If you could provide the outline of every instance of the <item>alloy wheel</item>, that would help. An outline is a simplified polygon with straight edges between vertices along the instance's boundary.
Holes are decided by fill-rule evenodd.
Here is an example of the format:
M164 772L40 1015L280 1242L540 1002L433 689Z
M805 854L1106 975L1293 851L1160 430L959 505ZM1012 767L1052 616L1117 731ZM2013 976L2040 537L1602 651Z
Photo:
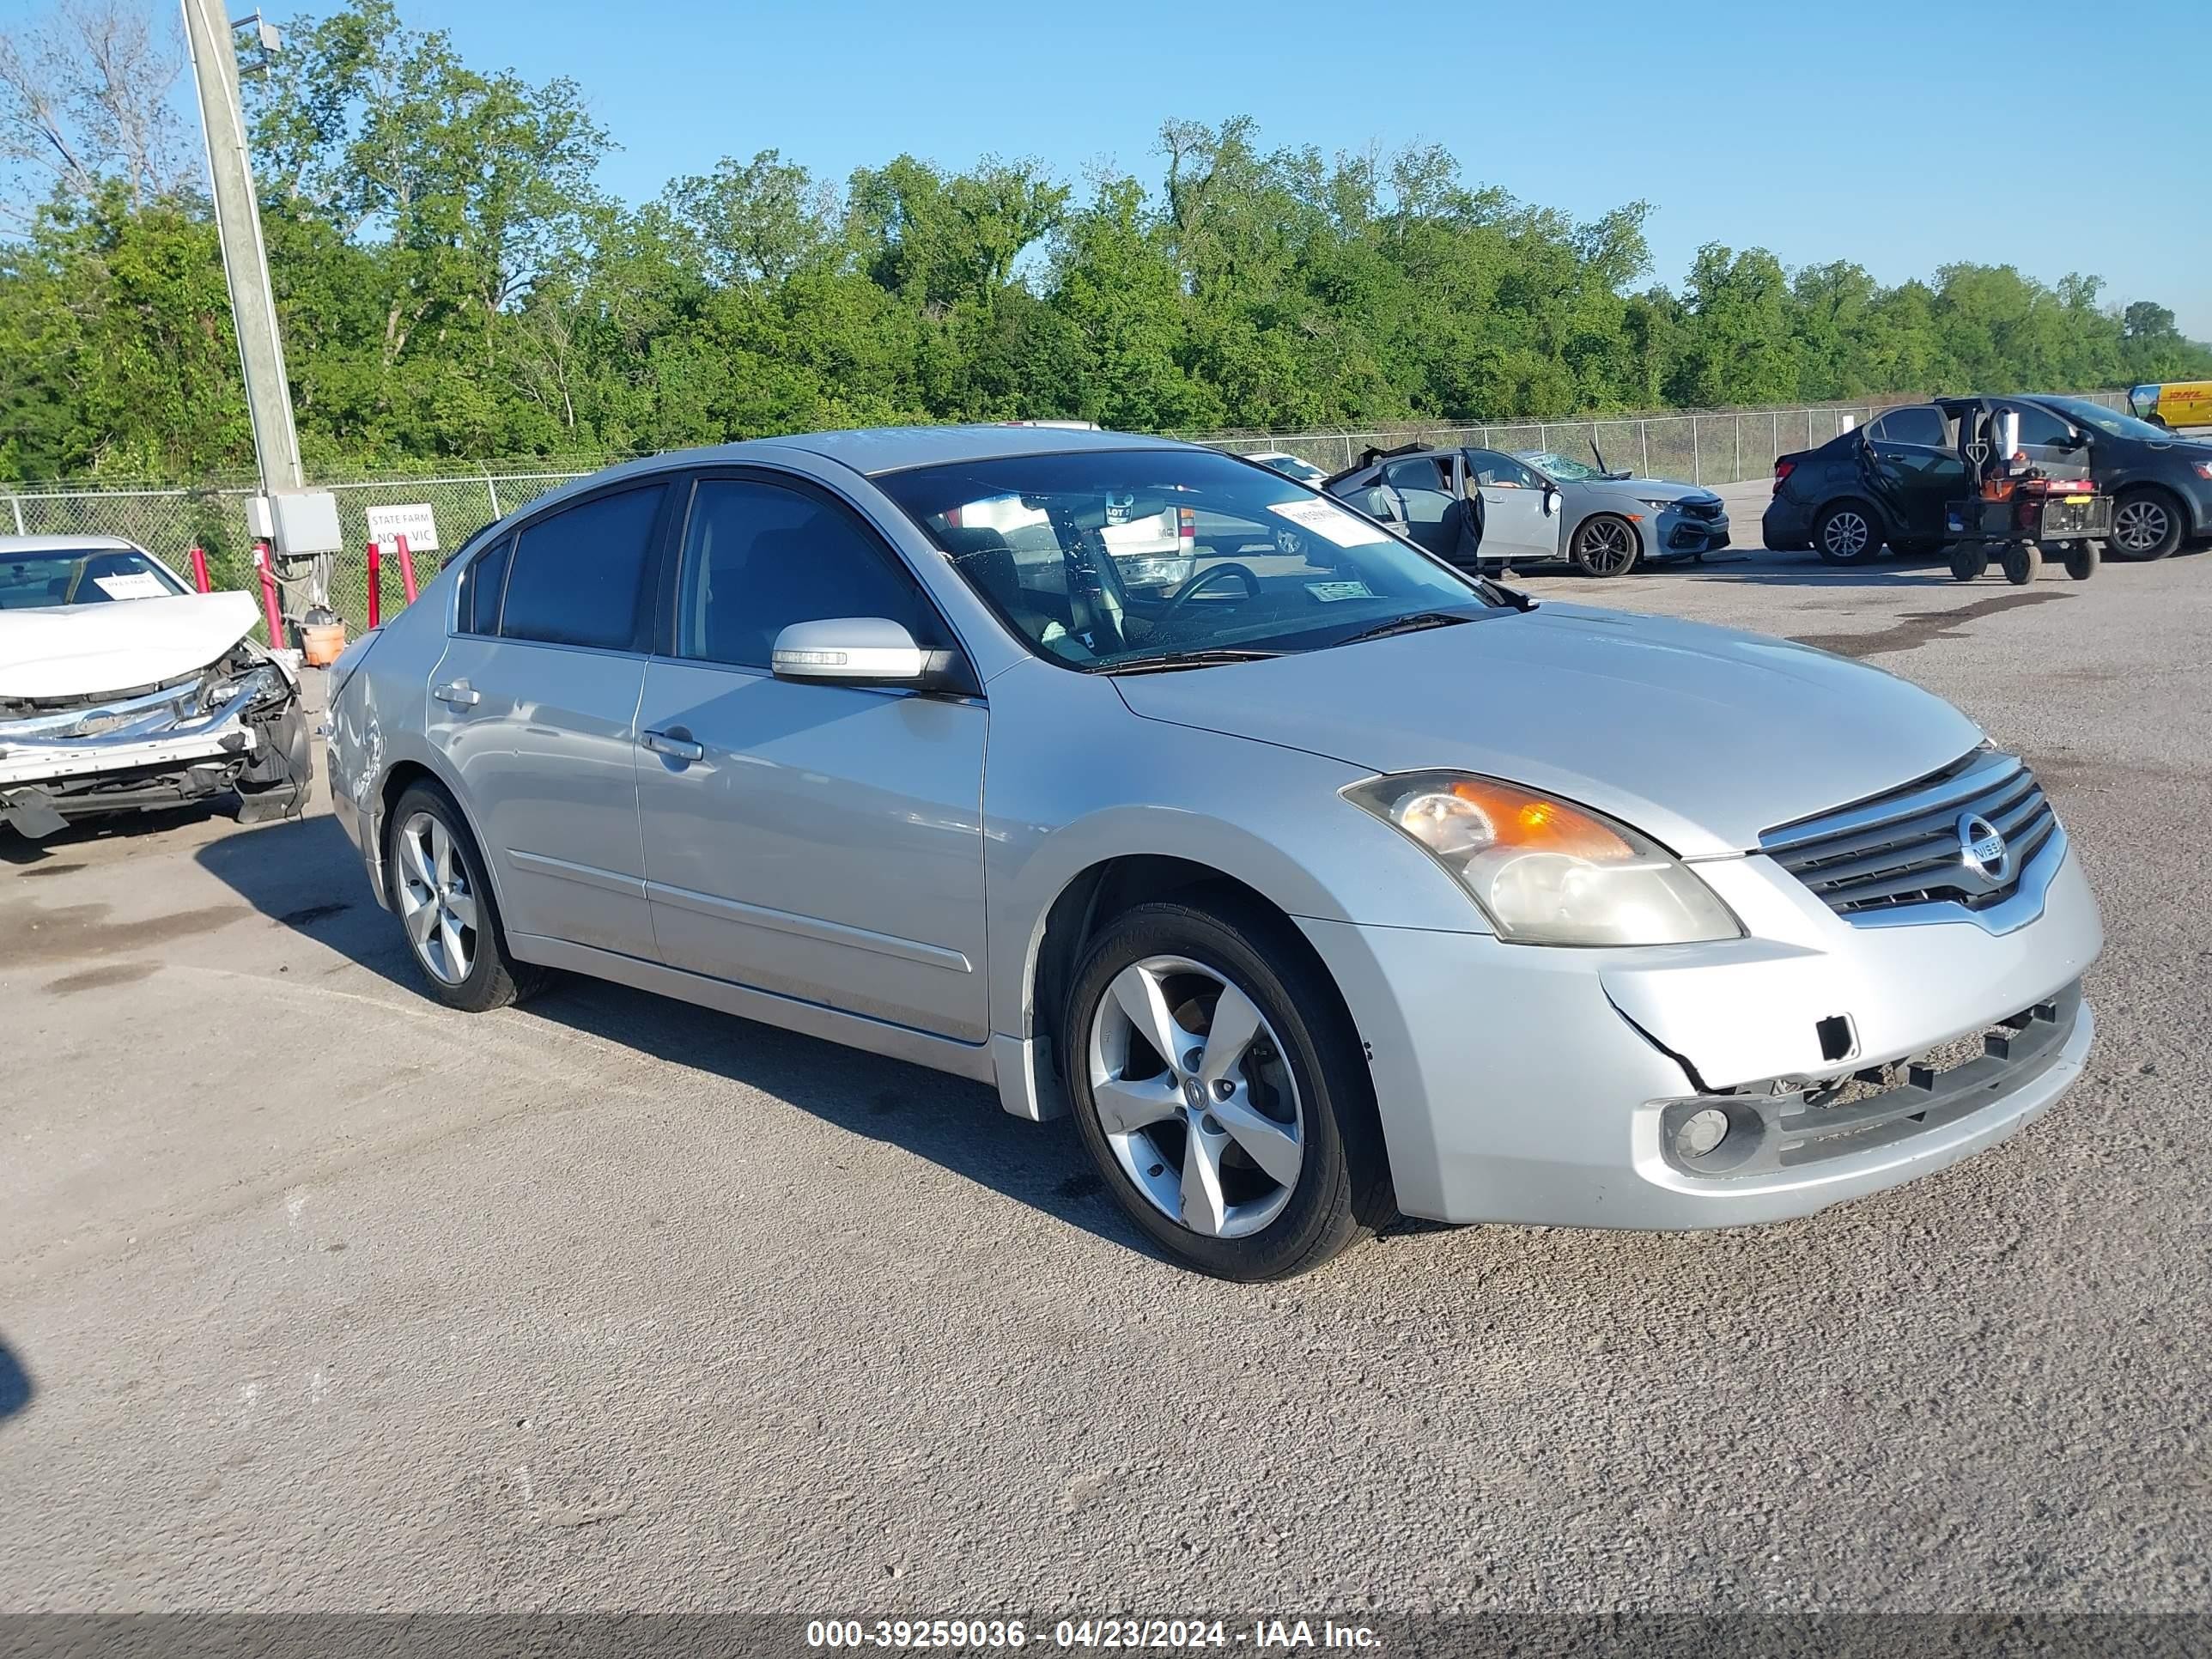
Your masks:
M2143 497L2124 502L2116 513L2112 539L2119 549L2130 555L2138 556L2148 553L2163 544L2170 531L2168 510L2157 500Z
M1601 519L1583 527L1581 563L1591 575L1610 575L1625 572L1633 562L1635 553L1634 536L1627 525L1617 520Z
M405 821L398 836L398 896L402 920L418 960L432 975L445 984L457 986L467 979L477 957L478 919L477 900L469 883L467 868L447 826L429 812L416 812Z
M1872 528L1861 514L1846 508L1831 514L1823 532L1824 549L1838 559L1850 561L1858 559L1868 549Z
M1158 1212L1195 1234L1227 1239L1255 1233L1279 1216L1295 1190L1304 1160L1305 1122L1300 1095L1280 1041L1250 996L1218 970L1182 957L1156 956L1132 963L1113 980L1091 1016L1086 1054L1092 1102L1103 1137L1133 1186Z

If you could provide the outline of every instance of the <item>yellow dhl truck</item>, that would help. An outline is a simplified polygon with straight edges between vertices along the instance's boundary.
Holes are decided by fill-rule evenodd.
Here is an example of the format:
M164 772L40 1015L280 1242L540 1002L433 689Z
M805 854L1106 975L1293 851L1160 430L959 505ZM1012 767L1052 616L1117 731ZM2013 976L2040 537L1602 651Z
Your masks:
M2191 382L2144 385L2134 387L2127 393L2130 408L2136 416L2175 431L2212 425L2212 380Z

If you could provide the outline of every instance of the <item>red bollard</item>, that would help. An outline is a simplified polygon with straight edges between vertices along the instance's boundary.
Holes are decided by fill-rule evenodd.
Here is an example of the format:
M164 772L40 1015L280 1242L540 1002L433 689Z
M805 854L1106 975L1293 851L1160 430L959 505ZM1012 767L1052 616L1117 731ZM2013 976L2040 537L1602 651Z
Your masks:
M283 648L284 644L277 586L271 565L270 544L264 540L256 540L253 558L260 585L270 649Z
M404 535L395 536L395 544L400 568L403 587L406 600L410 605L416 600L417 594L416 583L407 538Z
M380 549L379 541L372 538L367 544L367 625L371 630L380 626Z
M212 591L205 553L203 548L196 544L189 550L194 582L198 592L204 594Z

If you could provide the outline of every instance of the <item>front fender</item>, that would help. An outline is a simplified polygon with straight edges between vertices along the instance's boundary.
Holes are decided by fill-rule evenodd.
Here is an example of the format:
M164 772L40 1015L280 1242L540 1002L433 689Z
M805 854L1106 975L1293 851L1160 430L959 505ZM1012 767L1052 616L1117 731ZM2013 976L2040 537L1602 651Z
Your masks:
M1293 918L1486 933L1488 925L1465 892L1413 843L1339 795L1370 772L1340 761L1271 744L1139 717L1128 710L1109 683L1036 664L993 682L994 718L985 795L985 867L990 949L990 1011L994 1032L1025 1039L1034 1030L1033 988L1046 921L1054 902L1088 872L1115 859L1154 854L1204 866L1242 883ZM1097 742L1073 742L1071 732L1094 731Z

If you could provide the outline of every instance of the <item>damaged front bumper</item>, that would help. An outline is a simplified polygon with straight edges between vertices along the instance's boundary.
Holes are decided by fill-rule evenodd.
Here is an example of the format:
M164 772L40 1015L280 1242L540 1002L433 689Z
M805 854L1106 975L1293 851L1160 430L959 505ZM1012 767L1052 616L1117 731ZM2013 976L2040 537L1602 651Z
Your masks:
M235 655L176 683L55 706L19 703L0 706L0 821L32 837L52 834L73 818L112 811L154 809L198 800L236 788L249 802L291 807L304 797L311 770L295 681L276 658Z

